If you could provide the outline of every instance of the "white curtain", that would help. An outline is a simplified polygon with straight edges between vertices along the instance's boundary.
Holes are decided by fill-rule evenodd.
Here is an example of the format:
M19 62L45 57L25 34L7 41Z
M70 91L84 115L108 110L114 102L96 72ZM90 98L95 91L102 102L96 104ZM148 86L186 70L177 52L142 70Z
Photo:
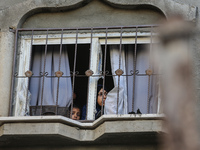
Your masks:
M41 105L42 89L42 85L43 87L43 96L42 105L56 105L56 99L58 90L57 89L58 77L50 78L45 77L44 80L44 87L43 84L43 77L37 78L32 77L30 81L31 102L30 103L31 106ZM72 96L72 88L71 79L70 77L66 78L61 77L59 83L58 105L58 106L63 107L69 107L73 99ZM60 46L58 45L56 46L48 46L46 57L45 73L46 72L48 72L48 76L55 76L55 72L59 70L59 66ZM33 49L34 53L32 61L32 71L34 75L35 76L39 76L41 71L42 73L44 68L45 52L44 54L45 47L43 46L35 46L35 49ZM61 56L61 60L60 71L64 72L63 76L69 76L70 74L68 55L65 44L64 46L63 44L63 48Z
M104 110L105 114L116 114L117 112L117 100L118 82L118 76L113 76L114 84L114 89L112 90L108 93L107 98L105 102L105 108ZM127 114L127 83L126 78L125 76L121 76L120 75L119 90L118 108L118 114ZM115 72L118 68L119 70L119 63L120 53L119 46L117 45L114 45L110 46L111 69L113 75L116 75ZM124 47L122 47L121 56L121 61L120 70L121 68L124 72L124 75L126 74L125 61L125 54Z
M118 105L119 109L119 114L127 114L128 112L132 112L133 87L133 76L121 76L120 77L119 101ZM148 105L148 80L149 76L135 76L135 81L134 102L134 107L133 111L136 112L138 108L143 114L147 114L148 113L147 109ZM130 70L134 71L134 45L128 45L124 46L123 44L122 48L121 57L121 68L124 72L124 74L122 75L131 75ZM149 50L143 46L137 46L136 66L136 70L138 70L140 75L141 74L146 74L145 70L149 68ZM117 95L117 91L116 89L118 85L118 76L113 76L114 84L114 89L109 92L107 96L107 98L105 102L105 114L114 114L116 107ZM119 55L120 51L119 49L119 45L114 45L110 46L110 52L111 64L112 74L115 75L115 70L119 69ZM155 85L155 77L151 76L150 75L151 80L150 81L150 86L149 90L150 96L150 104L149 109L150 107L149 113L156 113L157 109L157 105ZM123 113L121 110L123 107Z
M135 78L135 82L134 101L134 107L133 111L136 112L138 108L144 114L148 113L147 112L147 108L148 90L148 76L137 76L136 74ZM146 74L145 71L146 70L149 68L149 51L143 46L137 46L136 63L136 70L140 71L139 72L139 74ZM126 58L127 74L130 74L130 70L133 70L134 72L134 52L135 50L134 45L127 45L126 50ZM127 79L127 84L128 82L127 88L128 86L128 112L131 112L132 110L133 89L133 76L128 76Z

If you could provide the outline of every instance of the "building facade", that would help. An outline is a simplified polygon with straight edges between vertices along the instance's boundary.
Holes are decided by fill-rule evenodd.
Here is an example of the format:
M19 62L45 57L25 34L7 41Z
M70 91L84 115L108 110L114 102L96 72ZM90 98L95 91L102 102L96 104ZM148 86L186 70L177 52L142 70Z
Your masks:
M8 0L0 3L0 42L0 83L1 87L0 94L0 128L1 132L0 139L0 147L7 149L62 149L135 149L148 150L159 149L159 144L162 136L166 133L162 123L164 116L162 112L161 100L159 97L159 88L153 88L157 86L154 78L151 73L152 67L149 62L149 52L152 51L152 45L158 42L153 39L157 34L154 30L162 20L166 20L171 16L176 15L180 15L186 20L194 23L197 28L197 33L192 38L191 42L194 67L194 78L196 82L197 99L196 104L197 117L200 113L199 100L200 95L199 88L200 87L199 68L200 61L199 52L200 45L198 32L199 26L199 14L198 7L200 4L194 0L162 0L158 1L152 0L63 0ZM103 84L103 90L107 87L111 94L106 95L109 97L113 92L115 95L117 112L105 115L101 114L101 117L95 120L97 94L96 89L99 84ZM86 105L86 120L78 121L70 119L70 103L78 103L81 109ZM133 62L132 70L128 69L128 62ZM126 90L129 96L122 94L123 99L119 93ZM77 101L73 100L72 95L75 92L77 96ZM121 88L120 84L125 88ZM46 113L51 114L47 116Z

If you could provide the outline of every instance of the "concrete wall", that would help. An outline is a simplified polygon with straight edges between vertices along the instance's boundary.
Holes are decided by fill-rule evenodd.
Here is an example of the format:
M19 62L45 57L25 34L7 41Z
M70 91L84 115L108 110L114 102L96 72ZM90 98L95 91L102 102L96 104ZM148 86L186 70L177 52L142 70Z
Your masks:
M26 20L22 25L23 28L58 28L79 27L88 27L109 26L119 26L123 25L126 26L135 25L154 24L158 23L161 19L165 17L163 13L157 10L147 9L142 8L136 10L131 8L127 9L122 9L113 7L101 2L97 0L95 0L80 8L74 10L70 10L65 12L46 13L42 13L36 14L26 19Z
M0 4L0 10L2 10L14 5L18 5L17 4L22 2L27 0L3 0L5 1L1 1Z

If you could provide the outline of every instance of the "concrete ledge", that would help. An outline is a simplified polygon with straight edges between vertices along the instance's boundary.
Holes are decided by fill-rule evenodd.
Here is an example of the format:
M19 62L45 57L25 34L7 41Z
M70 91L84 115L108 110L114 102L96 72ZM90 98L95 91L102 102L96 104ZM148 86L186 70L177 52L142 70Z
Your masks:
M26 136L27 141L27 145L31 145L31 143L37 143L31 141L35 138L40 138L44 140L42 144L46 143L47 137L53 140L57 139L61 141L65 139L62 144L69 143L81 144L83 142L91 142L96 144L101 143L109 143L107 140L110 138L116 139L118 141L112 141L114 145L121 142L129 144L139 137L139 142L141 142L146 138L156 137L156 134L165 133L162 125L163 115L124 115L120 116L114 115L105 115L95 121L90 123L83 123L76 121L60 116L56 116L20 117L1 117L0 120L1 127L0 128L0 147L1 145L1 141L15 137L20 141ZM118 137L122 136L126 136L123 140ZM155 142L156 138L150 140L151 142ZM130 140L124 140L127 138L133 138Z
M130 120L128 121L135 120L162 120L164 119L164 115L162 114L147 114L137 115L131 114L127 114L125 115L104 115L102 116L98 119L85 122L80 120L81 121L72 120L72 119L61 116L30 116L12 117L0 117L0 126L7 123L56 123L60 123L71 126L80 128L81 129L94 129L98 126L99 126L106 121L123 121Z
M27 117L0 117L1 129L1 135L21 135L50 134L66 136L66 137L80 141L92 141L107 133L142 132L164 132L162 125L162 121L163 115L137 115L133 116L129 115L124 115L120 116L114 115L105 115L97 120L91 123L82 123L65 117L59 116L45 116L31 117L33 116Z

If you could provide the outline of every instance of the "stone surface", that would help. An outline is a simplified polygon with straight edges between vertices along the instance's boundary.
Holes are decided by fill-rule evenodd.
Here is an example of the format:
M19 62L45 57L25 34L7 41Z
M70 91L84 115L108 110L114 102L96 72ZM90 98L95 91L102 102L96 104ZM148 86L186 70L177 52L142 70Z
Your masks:
M148 145L157 145L158 136L164 134L165 132L163 129L162 122L163 116L149 115L138 116L129 115L125 115L120 117L116 115L111 116L107 115L100 118L92 123L80 123L76 121L59 116L33 117L4 117L0 118L1 127L0 128L0 147L9 147L38 146L42 145L47 147L52 146L75 146L86 145L90 146L95 145L116 145L114 144L123 145L135 145L142 146L143 144Z
M0 84L1 88L0 93L0 116L8 116L10 100L10 89L11 83L12 65L13 56L14 44L14 33L10 32L1 32L0 45Z

